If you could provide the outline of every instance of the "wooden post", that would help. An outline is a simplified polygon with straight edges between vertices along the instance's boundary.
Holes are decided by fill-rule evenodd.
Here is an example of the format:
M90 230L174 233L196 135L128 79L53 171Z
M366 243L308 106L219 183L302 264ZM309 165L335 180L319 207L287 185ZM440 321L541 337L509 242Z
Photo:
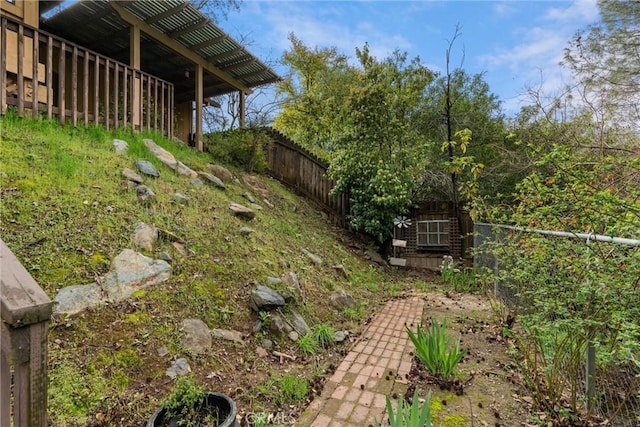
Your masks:
M59 60L58 67L58 104L59 122L64 125L66 118L66 106L65 101L66 95L65 91L66 71L66 66L65 62L66 58L66 44L63 40L60 44Z
M1 341L0 380L0 422L2 427L10 427L9 405L11 392L10 375L6 375L13 364L13 426L47 427L47 340L48 322L52 313L52 302L0 238L0 337Z
M47 38L46 79L47 103L47 119L51 120L53 113L53 47L53 40L52 36L48 36Z
M37 30L33 30L33 42L32 63L33 67L32 76L32 118L36 119L38 117L39 109L39 90L40 88L38 76L39 54L39 35Z
M94 94L94 103L93 107L94 113L94 123L99 125L99 85L100 65L100 61L98 55L94 55L94 78L93 82L94 86L93 90Z
M71 84L72 88L71 100L72 112L71 111L72 119L72 123L75 128L77 126L78 116L78 77L78 50L76 45L74 45L72 51L72 80Z
M21 23L18 27L18 45L17 50L18 54L17 63L17 87L18 101L17 112L19 117L23 117L24 109L24 60L23 62L24 54L24 28Z
M240 128L244 129L245 127L245 95L244 91L240 90L239 93L239 124Z
M195 69L195 94L196 98L195 111L195 145L196 151L203 152L203 147L202 137L203 129L202 121L203 105L203 68L200 64L196 64Z
M110 85L110 60L107 58L105 58L104 86L104 125L106 130L109 131L110 129L110 93L109 89Z
M83 112L84 124L86 128L89 123L89 69L89 52L84 49L83 56L84 54L83 71Z
M114 82L113 86L114 86L113 92L114 104L114 128L118 129L119 125L119 66L117 62L114 65Z
M138 72L141 66L140 51L140 27L136 25L131 25L130 30L130 57L129 64L132 69L132 77L131 90L132 94L131 105L131 109L132 115L131 120L132 128L142 130L142 126L141 113L142 109L141 100L141 92L142 76Z

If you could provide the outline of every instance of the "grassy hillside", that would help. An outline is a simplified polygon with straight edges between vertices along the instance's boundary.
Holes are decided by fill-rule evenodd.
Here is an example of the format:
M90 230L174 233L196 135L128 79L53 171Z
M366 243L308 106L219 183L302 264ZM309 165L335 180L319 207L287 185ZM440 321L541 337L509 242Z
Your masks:
M252 330L256 317L247 306L250 288L291 271L297 274L304 293L293 302L310 324L357 331L383 300L410 287L427 285L423 282L394 277L363 259L367 248L327 222L317 208L266 176L258 177L267 187L269 203L250 223L232 215L228 208L231 202L248 203L241 195L251 190L242 183L243 171L226 165L239 179L224 191L206 185L199 187L158 162L141 141L149 137L194 170L207 170L206 164L217 162L209 155L170 143L157 135L62 127L53 122L24 120L11 115L0 119L0 186L1 192L0 235L51 298L63 287L97 282L109 269L109 262L125 248L132 247L131 236L136 222L141 221L170 232L186 243L187 255L183 257L167 239L161 239L147 255L158 259L163 251L171 254L173 271L169 281L140 292L127 302L102 306L72 317L53 319L49 336L50 410L51 425L142 425L171 388L173 381L164 374L173 359L186 356L196 381L212 390L228 393L235 399L241 412L275 411L279 406L295 412L305 405L304 393L322 378L349 345L343 344L305 355L293 341L273 337L269 332ZM216 340L209 355L191 356L181 347L180 321L189 318L201 318L209 328L235 329L248 335L245 345ZM123 186L122 168L135 168L136 159L150 160L160 171L161 177L144 181L158 196L148 209L138 202L135 191ZM254 351L264 338L274 339L277 350L296 356L296 361L279 362L269 356L261 357ZM339 311L330 306L328 296L335 289L346 289L359 303L355 308ZM114 137L129 142L129 151L123 155L116 154L111 142ZM323 258L324 265L315 267L304 253L305 249ZM185 194L190 201L185 206L174 202L174 192ZM342 263L350 275L347 281L331 267ZM255 230L247 237L238 231L245 225ZM165 345L170 354L159 357L157 350Z

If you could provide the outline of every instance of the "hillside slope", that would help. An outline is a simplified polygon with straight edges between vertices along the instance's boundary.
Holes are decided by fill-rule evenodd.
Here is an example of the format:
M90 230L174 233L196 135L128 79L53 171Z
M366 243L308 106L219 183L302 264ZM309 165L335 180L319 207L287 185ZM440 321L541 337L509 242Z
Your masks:
M51 425L142 425L171 388L173 380L164 373L175 359L186 358L196 381L209 389L226 393L235 399L241 413L285 410L297 413L318 383L348 346L348 342L305 353L298 342L275 336L265 327L255 332L255 321L269 322L269 315L258 316L249 309L249 294L255 286L294 272L302 289L288 306L299 310L309 325L356 332L381 302L408 287L411 281L396 277L365 260L366 247L335 227L315 207L264 175L257 178L265 190L246 185L243 171L229 167L236 179L223 190L206 184L199 186L160 163L141 142L149 137L194 170L210 171L207 165L216 159L149 134L109 133L97 128L75 129L44 121L21 120L10 114L0 120L0 186L1 192L0 235L51 298L63 287L102 281L114 257L128 247L156 259L169 254L172 273L167 281L134 294L133 298L116 304L103 305L69 317L59 316L52 322L49 336L50 410ZM180 323L186 319L201 319L208 327L241 331L244 344L214 338L212 350L196 356L184 348ZM135 190L123 184L122 169L133 168L138 159L150 160L160 172L160 178L145 178L145 183L157 196L150 205L140 204ZM152 224L165 232L150 251L133 247L131 237L137 222ZM247 192L263 207L252 221L238 218L228 208L232 202L248 205ZM345 290L356 299L355 307L334 309L328 297L335 290ZM266 338L274 342L274 349L296 358L280 360L260 352ZM125 154L115 154L112 138L126 140L130 147ZM322 258L322 264L314 264L304 250ZM175 192L187 196L186 205L175 201ZM348 279L332 266L337 264L345 266ZM286 291L286 284L274 283L276 289ZM173 242L182 241L185 251Z

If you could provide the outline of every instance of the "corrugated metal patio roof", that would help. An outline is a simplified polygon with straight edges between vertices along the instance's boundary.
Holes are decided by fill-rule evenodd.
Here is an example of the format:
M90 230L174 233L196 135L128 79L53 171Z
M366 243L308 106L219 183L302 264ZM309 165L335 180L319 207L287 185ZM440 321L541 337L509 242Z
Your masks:
M190 4L182 0L151 1L147 0L127 0L114 2L140 20L197 55L205 61L245 87L252 88L277 81L281 78L272 70ZM124 63L129 63L130 48L129 23L125 22L107 0L83 0L71 5L41 22L42 29ZM181 102L195 99L194 63L143 32L141 36L141 70L171 82L175 85L176 102ZM204 77L204 98L212 97L236 91L238 87L206 71Z

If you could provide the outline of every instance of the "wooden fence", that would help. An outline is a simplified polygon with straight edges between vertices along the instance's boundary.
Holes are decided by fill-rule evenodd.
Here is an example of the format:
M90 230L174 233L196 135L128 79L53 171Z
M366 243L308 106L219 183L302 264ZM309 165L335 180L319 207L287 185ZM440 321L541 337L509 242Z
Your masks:
M0 239L0 374L0 427L43 427L48 425L47 418L47 346L48 322L52 313L52 302L14 255L4 242Z
M154 130L168 136L173 135L174 99L174 88L173 84L140 71L52 35L2 16L0 20L0 115L4 115L8 106L16 107L18 116L23 117L27 109L35 119L42 110L50 120L55 115L62 124L69 119L75 127L81 122L86 126L90 123L102 125L107 129L112 127L129 126L139 130Z
M273 128L264 128L265 132L271 137L272 143L267 146L267 157L269 174L288 186L324 207L334 222L343 227L347 226L347 217L350 208L348 195L336 196L329 194L335 183L326 176L328 163L304 149Z

